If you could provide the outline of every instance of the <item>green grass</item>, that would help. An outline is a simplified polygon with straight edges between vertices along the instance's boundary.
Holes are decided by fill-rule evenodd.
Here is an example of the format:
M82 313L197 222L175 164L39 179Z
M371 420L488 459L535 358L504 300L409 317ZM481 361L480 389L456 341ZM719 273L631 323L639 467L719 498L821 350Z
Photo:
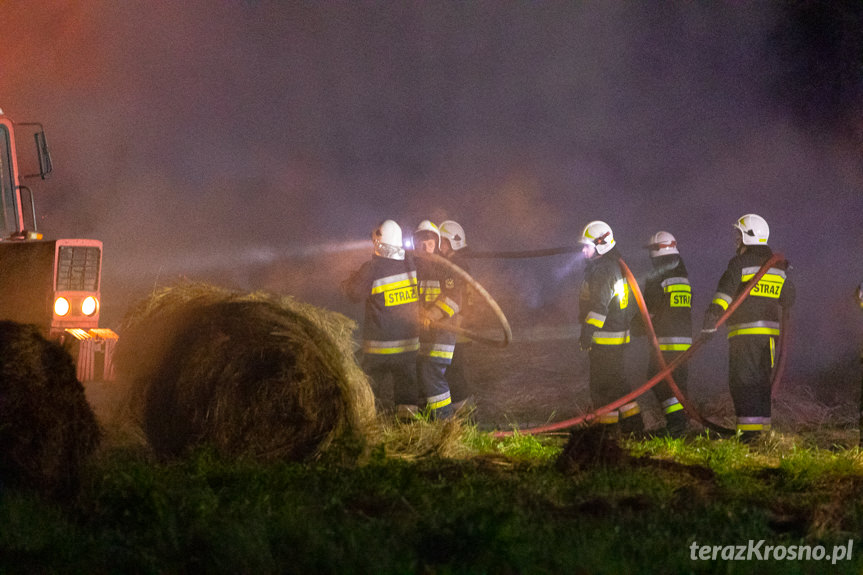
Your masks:
M625 459L564 470L556 464L567 437L516 436L500 440L469 427L462 429L452 456L403 457L405 450L393 444L399 428L391 429L365 465L347 467L326 462L261 464L252 461L226 460L205 449L179 462L157 465L141 450L115 448L106 452L86 471L79 496L73 501L51 502L24 491L0 491L0 573L718 573L859 573L863 564L863 455L857 448L818 447L803 436L777 434L754 446L702 437L686 440L656 439L625 442ZM855 537L852 560L836 563L811 560L756 561L691 560L691 545L729 546L763 539L768 546L825 545L827 552ZM407 443L421 444L439 428L430 422L417 422Z

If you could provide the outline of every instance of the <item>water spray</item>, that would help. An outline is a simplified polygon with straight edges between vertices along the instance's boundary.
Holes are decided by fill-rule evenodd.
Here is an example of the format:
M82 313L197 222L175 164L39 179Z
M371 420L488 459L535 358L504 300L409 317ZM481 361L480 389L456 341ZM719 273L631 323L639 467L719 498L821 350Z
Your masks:
M212 270L230 269L243 265L265 265L285 259L300 258L310 258L323 255L363 251L371 251L369 239L357 240L334 241L300 247L290 247L284 248L267 245L248 246L221 250L217 249L210 249L203 253L183 250L174 253L173 257L162 259L158 268L159 274L173 275L179 273L183 274L196 273ZM142 272L139 266L131 270L137 274Z

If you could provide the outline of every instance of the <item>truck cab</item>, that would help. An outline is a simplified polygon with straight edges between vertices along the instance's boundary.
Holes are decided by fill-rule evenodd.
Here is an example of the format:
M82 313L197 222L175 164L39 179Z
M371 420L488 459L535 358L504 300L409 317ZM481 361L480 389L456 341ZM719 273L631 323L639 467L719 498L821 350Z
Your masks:
M38 230L34 197L29 187L21 184L22 180L30 178L46 179L52 171L52 164L44 132L40 124L16 124L0 111L0 319L36 325L46 338L59 341L75 359L80 382L113 379L113 348L118 336L111 330L99 328L101 293L102 242L94 239L45 239ZM37 159L39 168L31 174L20 174L18 144L25 141L25 134L31 135L35 146L29 153Z

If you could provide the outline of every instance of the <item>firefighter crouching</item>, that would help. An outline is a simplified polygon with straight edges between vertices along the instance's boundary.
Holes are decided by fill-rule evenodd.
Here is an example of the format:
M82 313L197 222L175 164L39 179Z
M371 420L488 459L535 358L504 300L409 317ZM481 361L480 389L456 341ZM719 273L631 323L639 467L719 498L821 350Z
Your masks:
M587 261L579 297L579 320L581 324L580 349L589 351L589 370L591 398L595 407L605 406L630 392L625 371L625 352L630 341L630 325L636 312L637 305L630 296L630 288L619 266L620 255L616 247L611 228L603 221L592 221L584 228L580 241L583 245L582 252ZM636 433L643 430L643 422L638 403L633 401L601 416L597 422L608 426L608 430L618 429L625 433Z
M771 428L771 376L776 357L782 309L788 308L794 303L795 291L793 283L787 276L787 262L781 262L766 273L728 320L729 368L729 386L737 418L737 430L743 441L750 441ZM716 332L716 322L745 285L772 255L772 249L768 246L769 226L763 218L755 214L746 214L735 222L736 255L731 259L718 284L716 292L705 314L702 334L709 335Z
M373 381L379 404L382 387L391 381L396 412L400 417L416 412L418 392L415 368L419 343L417 318L419 313L419 298L416 267L411 259L405 257L400 226L392 220L386 220L372 231L374 255L341 284L342 292L354 303L365 302L361 367Z
M452 361L456 342L456 333L431 325L433 321L455 325L455 319L460 310L460 285L452 272L433 262L418 257L417 266L421 306L421 317L420 346L416 367L420 390L425 396L425 404L432 419L447 419L455 413L446 373ZM423 220L414 233L414 248L431 254L440 252L441 235L437 226L429 220Z
M667 231L659 231L651 237L648 247L653 269L645 281L644 300L666 365L692 346L691 304L692 296L687 270L678 249L675 237ZM666 433L673 437L683 436L688 424L688 418L681 404L664 379L652 389L662 408L666 424ZM688 375L688 366L684 363L673 371L672 376L679 389L686 394ZM661 371L658 359L652 351L648 363L648 380Z

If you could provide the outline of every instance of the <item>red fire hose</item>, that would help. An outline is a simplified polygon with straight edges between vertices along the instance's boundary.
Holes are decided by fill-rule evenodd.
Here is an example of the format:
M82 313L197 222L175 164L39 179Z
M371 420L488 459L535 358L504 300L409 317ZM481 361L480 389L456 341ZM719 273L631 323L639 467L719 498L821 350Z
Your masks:
M601 416L635 399L656 385L659 381L666 379L675 395L690 415L701 423L707 423L690 407L670 375L677 367L687 361L710 338L703 336L694 341L690 348L683 352L640 387L615 401L583 415L563 421L521 430L493 432L493 437L507 437L517 433L524 435L530 435L562 430L592 422ZM716 327L722 326L749 294L752 289L774 264L784 260L783 256L777 253L772 255L749 281L716 322ZM627 280L631 283L642 314L646 315L646 309L639 288L629 272ZM659 352L652 326L648 315L645 322L652 337L657 353ZM665 362L659 353L660 364ZM779 353L784 355L784 344ZM621 268L626 267L621 259ZM784 361L780 360L780 365L784 365Z
M619 265L631 288L646 328L647 335L657 359L661 371L665 371L667 365L662 352L639 286L631 271L623 259L619 259ZM694 419L699 423L706 427L707 424L700 415L686 398L673 379L672 372L669 370L664 379L674 395L679 401L690 418Z

